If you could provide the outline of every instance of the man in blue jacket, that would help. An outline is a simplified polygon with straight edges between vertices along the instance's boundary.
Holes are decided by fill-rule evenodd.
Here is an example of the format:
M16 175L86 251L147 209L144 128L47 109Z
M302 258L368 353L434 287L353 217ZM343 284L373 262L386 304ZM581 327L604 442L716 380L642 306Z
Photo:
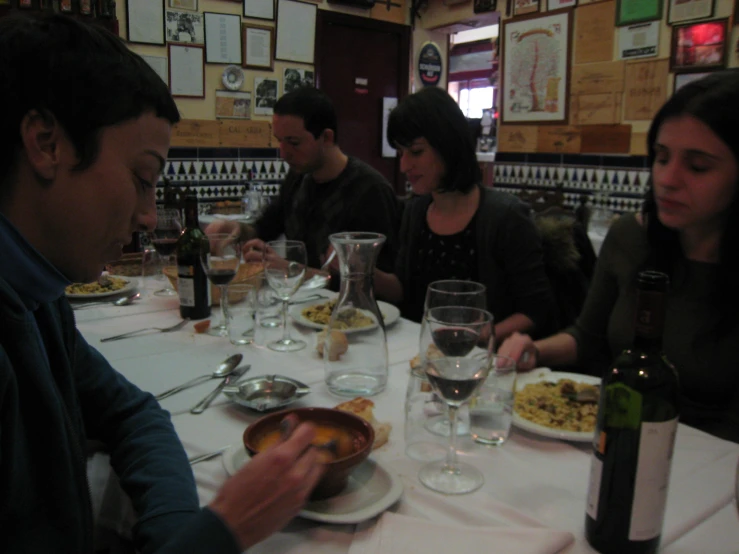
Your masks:
M289 440L257 457L225 484L210 506L200 509L191 469L167 413L154 400L120 375L79 334L63 288L72 281L92 282L99 274L105 261L117 258L135 231L152 229L156 222L154 189L168 152L171 126L179 120L178 110L165 85L140 57L130 52L118 38L101 29L63 16L35 18L10 16L0 20L0 103L6 111L0 121L0 552L59 552L80 554L93 552L93 521L86 471L85 445L89 439L103 442L110 452L111 462L139 517L132 536L140 552L241 552L284 526L300 510L323 471L310 444L315 430L306 424L297 428Z

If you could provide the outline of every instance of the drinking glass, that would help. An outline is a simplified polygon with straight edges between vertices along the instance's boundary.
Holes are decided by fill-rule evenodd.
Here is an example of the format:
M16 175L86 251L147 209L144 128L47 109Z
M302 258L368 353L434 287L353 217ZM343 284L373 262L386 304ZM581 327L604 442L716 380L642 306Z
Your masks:
M505 443L508 439L511 427L516 379L516 362L510 357L494 354L491 358L491 368L486 380L470 403L470 432L474 441L481 444L499 446Z
M477 308L482 310L486 309L486 286L478 282L459 280L439 280L429 284L426 293L424 307L424 315L431 308L449 306L463 306ZM448 437L450 433L449 420L443 403L440 403L440 413L436 416L430 415L425 428L433 434ZM458 416L458 435L469 434L469 429L466 413L462 412ZM419 353L421 364L420 371L423 372L426 364L426 353L422 348ZM426 317L421 319L421 342L426 331Z
M238 238L230 234L211 234L206 236L201 240L200 257L203 268L210 282L220 288L221 321L217 324L210 327L207 333L218 336L228 336L227 317L227 286L234 279L241 261L241 244Z
M165 265L172 265L172 257L176 250L176 243L182 231L182 226L180 212L176 209L166 209L166 208L157 212L157 225L150 235L151 242L157 253L164 261ZM157 290L153 294L160 296L177 296L177 292L172 288L168 279L164 289Z
M490 369L493 346L493 317L488 311L462 306L448 306L429 309L425 317L429 332L425 333L427 344L422 345L424 351L429 353L425 370L429 382L436 393L446 404L449 417L450 438L446 459L429 463L420 470L419 479L427 488L447 494L464 494L478 489L485 482L482 473L471 465L457 461L457 416L459 408L467 403L486 379Z
M264 273L268 283L282 303L282 317L283 335L281 339L268 343L268 348L277 351L283 352L300 350L306 347L306 341L291 338L287 319L288 303L290 299L302 283L305 275L307 260L305 244L301 241L287 240L277 240L268 242L263 253Z

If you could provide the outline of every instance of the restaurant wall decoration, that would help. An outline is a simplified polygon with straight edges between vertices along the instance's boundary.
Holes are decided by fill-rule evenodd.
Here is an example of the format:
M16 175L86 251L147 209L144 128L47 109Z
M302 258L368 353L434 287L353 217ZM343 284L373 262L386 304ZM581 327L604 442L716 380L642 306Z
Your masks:
M698 72L725 67L727 55L728 18L710 21L673 26L670 60L670 70L675 73Z
M715 4L715 0L668 0L668 16L667 20L669 24L680 23L700 19L704 19L712 17L714 13Z
M572 10L564 10L543 15L526 16L506 21L502 23L503 68L501 90L501 123L562 123L567 121L569 90L569 71L571 55Z
M664 0L617 0L616 25L621 26L629 25L637 23L652 21L661 19Z
M535 13L540 11L540 0L513 0L513 16L516 17L517 16Z

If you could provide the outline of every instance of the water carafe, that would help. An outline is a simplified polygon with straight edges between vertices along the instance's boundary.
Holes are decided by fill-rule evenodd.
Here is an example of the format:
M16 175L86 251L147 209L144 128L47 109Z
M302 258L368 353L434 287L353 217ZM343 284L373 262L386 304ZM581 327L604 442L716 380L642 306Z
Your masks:
M363 232L343 232L334 234L329 237L339 259L341 282L339 296L329 322L324 345L325 381L331 393L344 396L370 396L385 390L388 374L388 361L387 342L383 316L374 297L373 286L373 277L377 256L386 239L382 234Z

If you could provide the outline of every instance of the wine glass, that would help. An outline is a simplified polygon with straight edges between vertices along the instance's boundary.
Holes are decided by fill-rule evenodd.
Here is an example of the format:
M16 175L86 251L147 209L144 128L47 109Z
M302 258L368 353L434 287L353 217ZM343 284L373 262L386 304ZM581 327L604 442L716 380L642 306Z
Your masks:
M429 308L425 317L429 331L424 336L428 342L424 350L430 352L425 369L426 376L434 391L446 404L449 417L450 439L446 459L429 463L420 470L419 479L427 488L447 494L464 494L478 489L485 482L482 473L471 465L457 461L457 415L460 407L469 401L484 382L490 370L493 345L493 317L489 312L476 308L459 306Z
M241 261L241 246L239 238L229 234L211 234L206 236L201 240L200 257L205 272L210 282L220 288L221 321L216 325L210 327L207 333L219 336L228 336L227 319L227 285L234 279Z
M486 309L486 286L478 282L459 280L438 280L429 284L426 293L424 307L424 316L430 308L449 306L464 306L477 308L482 310ZM424 426L428 431L434 434L447 437L450 433L449 420L445 412L445 405L441 405L439 416L431 416ZM469 426L464 414L459 414L457 435L469 434ZM419 370L422 375L426 364L426 351L421 347L419 354L421 364ZM427 330L426 318L422 317L421 326L420 341L424 341L423 335ZM430 344L427 340L425 344Z
M279 352L295 351L305 348L307 342L297 339L291 339L287 319L288 302L303 282L306 269L307 259L305 244L301 241L287 240L275 240L267 243L263 253L264 271L267 282L282 302L282 318L283 334L282 338L267 344L268 348Z
M175 252L177 241L182 231L182 226L180 212L176 209L169 209L165 208L157 213L157 223L155 229L151 232L150 239L157 253L164 261L165 265L172 265L172 257ZM172 288L167 279L167 284L164 289L157 290L153 294L160 296L177 296L177 292Z

